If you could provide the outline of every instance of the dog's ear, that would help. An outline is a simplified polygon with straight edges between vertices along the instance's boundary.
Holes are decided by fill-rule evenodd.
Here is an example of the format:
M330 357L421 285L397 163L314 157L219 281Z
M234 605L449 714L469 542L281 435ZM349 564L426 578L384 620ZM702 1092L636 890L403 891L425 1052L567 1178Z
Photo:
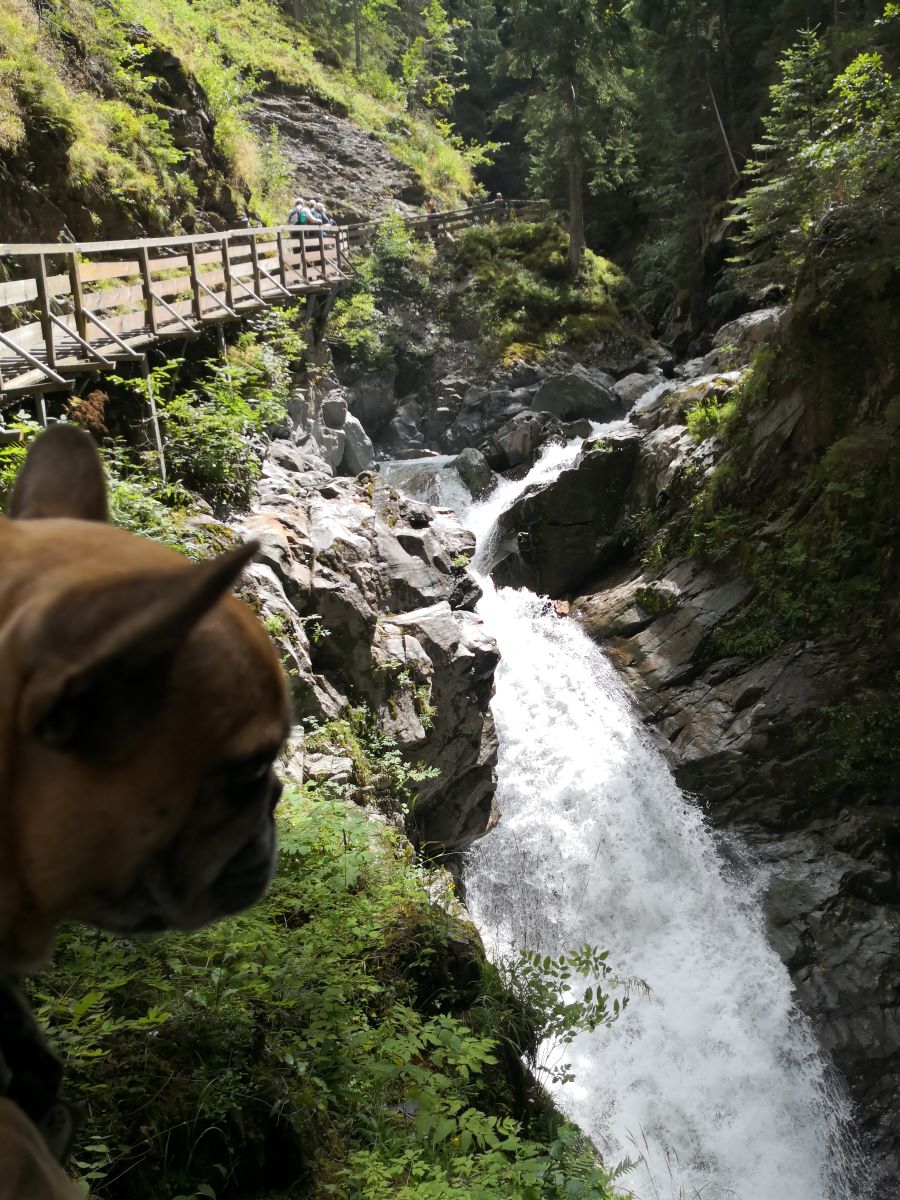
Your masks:
M107 502L105 478L97 449L89 434L66 424L56 424L38 437L31 446L12 493L8 508L9 517L20 519L43 518L73 518L105 522L107 518Z
M127 750L133 737L162 704L173 655L193 628L231 585L259 547L257 542L248 542L210 561L186 568L129 577L103 586L65 593L42 620L35 636L35 663L23 693L19 716L20 729L59 749L88 755Z

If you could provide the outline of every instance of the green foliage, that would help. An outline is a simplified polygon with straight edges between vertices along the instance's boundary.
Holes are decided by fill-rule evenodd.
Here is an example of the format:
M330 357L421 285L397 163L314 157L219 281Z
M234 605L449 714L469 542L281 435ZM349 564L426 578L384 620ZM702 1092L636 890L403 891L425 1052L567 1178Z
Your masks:
M404 839L340 801L327 799L308 783L302 793L288 791L280 816L281 849L278 875L267 897L251 911L196 934L135 941L69 928L62 933L55 964L33 983L32 1000L67 1062L68 1087L82 1102L86 1119L74 1154L77 1169L97 1197L137 1200L164 1195L227 1197L276 1191L323 1200L327 1197L552 1200L576 1196L608 1200L608 1178L585 1139L563 1124L544 1142L527 1138L517 1120L491 1108L490 1079L497 1073L495 1041L467 1025L452 985L426 1014L418 1006L417 989L441 956L445 937L457 925L429 899L440 883L415 863ZM570 1023L553 981L568 982L567 971L606 960L591 950L537 971L539 999L554 1008L548 1023Z
M319 725L314 722L305 743L310 752L323 752L349 758L353 765L354 784L347 788L328 786L334 794L367 795L377 791L381 810L395 812L409 812L415 804L415 784L440 776L439 769L406 759L391 736L383 734L366 705L347 709L343 716ZM382 666L398 688L411 684L410 675L403 670L399 660L389 660ZM426 718L431 721L436 711L430 701L430 691L426 688L418 697Z
M749 504L740 492L739 476L730 468L709 479L694 498L689 545L684 547L713 561L736 560L756 590L751 604L716 633L717 644L723 652L764 654L785 640L817 633L839 638L846 633L848 622L871 635L892 638L896 623L892 568L900 508L900 400L894 400L868 425L835 440L799 482L790 479ZM744 403L755 394L752 384L745 393Z
M429 244L414 242L400 215L392 214L378 227L369 253L360 265L350 292L337 300L329 326L329 334L348 358L360 367L377 369L386 366L392 359L397 343L397 332L386 311L391 302L422 299L429 293L429 271L434 260L434 248Z
M897 202L898 159L900 152L900 91L880 52L860 52L829 85L826 51L815 31L806 31L781 59L781 80L770 89L772 111L765 119L765 137L747 171L755 182L739 205L736 219L745 223L739 239L745 248L737 275L751 290L775 282L792 289L807 262L813 262L817 287L825 295L856 286L875 296L886 289L896 268L900 238L900 213Z
M5 505L20 469L24 462L30 441L40 432L42 427L23 412L19 413L17 418L9 423L6 428L10 434L18 433L18 441L10 441L0 446L0 505Z
M446 255L445 273L466 274L466 288L455 290L448 318L482 341L484 357L491 359L539 358L552 348L564 345L584 346L607 332L624 332L623 313L627 311L626 284L623 275L613 264L587 251L580 273L574 280L567 276L568 237L555 223L512 222L489 226L473 226L462 231Z
M209 359L196 387L180 390L170 384L181 362L172 359L155 369L147 382L142 378L113 377L114 383L144 398L151 388L163 427L167 468L175 481L196 492L218 509L247 506L260 473L267 428L280 422L286 414L285 403L289 387L289 377L285 361L300 338L277 311L266 318L263 337L253 332L245 333L224 360Z
M679 607L679 600L677 594L670 590L651 586L638 588L635 593L635 601L648 615L657 616L664 615L674 611Z

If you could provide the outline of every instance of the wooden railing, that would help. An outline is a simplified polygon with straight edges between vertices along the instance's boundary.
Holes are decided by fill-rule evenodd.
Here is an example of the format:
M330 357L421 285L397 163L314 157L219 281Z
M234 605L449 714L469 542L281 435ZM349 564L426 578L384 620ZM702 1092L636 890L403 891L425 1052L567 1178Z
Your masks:
M287 226L165 238L66 244L0 244L0 259L11 260L18 277L0 284L0 409L20 397L68 387L72 375L111 369L124 360L143 359L148 347L164 339L192 337L208 326L241 318L260 309L311 294L336 291L351 275L350 251L371 241L380 221L344 226ZM451 235L453 228L491 220L534 217L545 210L532 202L494 202L449 212L405 218L406 224L419 236Z

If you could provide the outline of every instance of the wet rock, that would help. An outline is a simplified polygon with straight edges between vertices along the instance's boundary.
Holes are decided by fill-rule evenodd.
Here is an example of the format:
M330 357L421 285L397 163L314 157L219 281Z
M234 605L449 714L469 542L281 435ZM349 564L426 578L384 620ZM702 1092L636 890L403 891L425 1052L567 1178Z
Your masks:
M498 558L491 575L500 586L524 586L556 598L570 592L621 556L620 520L624 512L639 455L640 437L629 433L598 448L583 451L574 468L562 472L554 482L520 498L500 519Z
M499 428L480 448L489 466L495 470L504 471L532 462L539 449L551 439L563 440L562 426L558 418L547 412L523 411L513 417Z
M454 467L463 483L473 498L479 499L489 493L496 485L497 479L485 457L480 451L474 448L467 448L460 453L454 461Z
M462 846L485 832L496 818L493 806L496 737L488 709L498 652L473 610L480 594L476 582L458 563L474 551L474 539L449 512L402 499L374 473L362 473L354 480L301 471L301 451L281 443L264 465L258 510L244 520L240 532L261 542L260 555L247 571L251 588L287 668L299 716L336 717L350 701L367 703L381 727L409 758L441 772L420 784L421 802L416 805L415 837L430 850ZM325 779L342 764L315 760L312 769Z
M631 408L639 399L660 382L660 376L653 374L631 373L612 385L612 389L621 400L627 409Z
M623 401L612 389L613 382L610 377L579 365L564 374L548 378L538 389L531 403L531 408L536 411L552 413L563 420L585 418L600 422L607 422L625 415L626 407Z
M490 829L499 817L494 802L494 768L497 752L497 739L492 721L484 716L493 690L493 675L500 655L475 614L453 613L445 601L423 610L410 612L390 622L404 633L412 633L434 666L432 701L436 710L434 725L421 752L422 759L440 771L440 776L418 784L413 819L418 844L429 850L461 848Z

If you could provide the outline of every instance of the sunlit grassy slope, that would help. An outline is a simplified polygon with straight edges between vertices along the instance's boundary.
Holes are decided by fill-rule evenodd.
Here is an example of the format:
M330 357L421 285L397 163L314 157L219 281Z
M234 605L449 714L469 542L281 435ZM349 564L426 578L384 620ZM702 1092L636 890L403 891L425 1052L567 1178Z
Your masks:
M452 204L472 188L471 171L465 159L429 121L406 112L398 100L376 98L366 86L390 95L371 71L362 80L347 66L326 67L316 59L316 34L297 24L272 0L106 0L51 0L39 13L30 0L4 0L0 10L0 159L13 171L35 154L47 136L64 145L68 189L90 206L91 199L113 200L138 221L156 226L178 224L193 210L197 186L186 173L184 155L175 145L164 105L153 97L148 55L156 48L171 52L205 92L205 106L215 120L215 148L221 158L209 168L266 220L281 212L291 181L272 159L272 146L261 145L248 120L256 94L272 81L298 86L381 138L390 151L419 174L427 191Z

